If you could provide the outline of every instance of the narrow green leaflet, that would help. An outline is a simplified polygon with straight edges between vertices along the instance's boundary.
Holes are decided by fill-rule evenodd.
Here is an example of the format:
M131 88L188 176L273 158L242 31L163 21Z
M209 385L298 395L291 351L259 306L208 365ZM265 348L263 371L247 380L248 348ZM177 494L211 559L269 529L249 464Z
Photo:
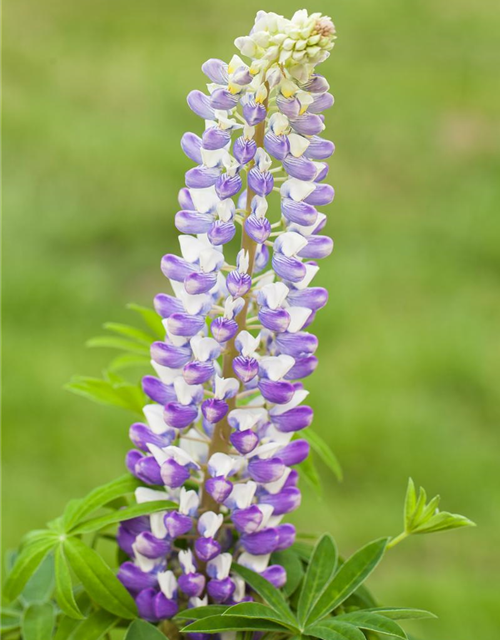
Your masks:
M333 619L324 620L309 627L306 630L307 635L322 639L323 640L366 640L365 636L357 627L346 622L342 622L332 618Z
M54 558L52 554L48 554L28 581L22 592L21 596L24 602L28 603L41 602L46 601L50 596L54 587Z
M341 467L335 455L332 451L327 443L315 432L310 429L302 431L301 436L308 440L312 448L315 452L340 482L343 476Z
M149 354L149 347L144 344L123 338L111 336L98 336L88 340L86 343L86 347L100 347L117 349L132 353L143 355Z
M22 634L23 640L46 640L52 636L55 620L55 614L53 604L48 603L33 603L25 610L22 621Z
M212 605L214 604L190 609L186 609L177 613L175 617L177 619L184 619L195 620L222 614L229 609L229 605Z
M56 543L56 538L53 536L37 540L25 548L18 556L11 572L8 577L4 587L4 594L8 601L12 601L19 596L29 579L33 574Z
M466 517L459 514L454 514L442 511L435 514L430 519L413 529L411 533L415 534L432 533L458 528L472 526L476 526L475 523Z
M307 621L309 625L325 616L337 607L357 589L371 573L380 561L384 553L387 543L387 539L383 538L370 543L359 550L344 563L332 580L327 586L309 614Z
M108 322L104 324L104 328L117 334L125 336L148 347L148 350L153 341L156 340L155 336L133 326L119 323Z
M283 588L284 593L288 596L290 596L295 592L301 581L304 575L302 563L298 555L291 549L287 549L283 551L274 552L271 557L271 563L281 565L286 570L287 580Z
M5 633L19 628L21 624L21 611L10 609L3 608L0 612L0 632Z
M298 604L297 617L300 625L303 626L307 619L313 607L319 598L323 590L334 575L337 565L338 554L335 542L331 535L325 533L315 546L305 577L302 587Z
M385 607L377 607L364 610L365 612L369 612L381 615L394 620L413 619L426 619L437 618L437 616L429 611L417 609L407 608Z
M405 498L404 511L404 530L409 531L411 527L412 518L416 505L417 499L415 485L413 480L410 476L408 483L407 490Z
M315 492L316 492L318 496L322 496L322 490L321 481L316 468L313 460L311 456L308 456L299 466L301 477L303 477Z
M163 340L165 337L165 329L163 325L162 320L158 314L152 309L133 303L128 303L127 308L138 313L146 324L153 332L157 339Z
M237 564L232 564L232 570L239 575L249 584L251 588L263 598L265 602L277 612L281 614L293 624L295 623L295 619L282 594L264 578L255 572L247 568Z
M137 617L137 610L134 600L115 575L98 554L87 546L80 540L76 538L69 538L64 543L65 554L72 568L91 598L108 611L122 618L131 619Z
M292 548L294 552L298 555L300 559L307 563L309 562L313 552L314 547L310 544L304 542L296 541Z
M59 545L56 550L55 555L56 594L58 604L64 613L70 617L77 619L81 619L84 617L81 612L74 598L72 583L69 568L64 553L63 545Z
M361 629L375 632L380 634L398 638L402 640L406 640L407 636L403 629L392 619L386 617L375 613L362 611L358 611L338 616L337 620L347 622L356 626Z
M235 605L226 610L222 615L226 616L248 618L254 619L269 620L285 626L295 632L300 632L295 623L292 625L288 619L267 605L255 602L243 602Z
M82 376L73 376L68 384L64 385L66 389L100 404L116 406L133 412L142 416L142 408L146 397L138 385L126 383L118 384L113 384L108 380L97 378Z
M118 618L107 611L101 609L94 612L76 627L67 640L98 640L102 638L115 627L119 620Z
M142 483L128 473L114 480L91 491L88 495L81 499L71 501L67 506L64 512L63 517L64 526L66 531L70 531L74 526L82 521L87 516L99 508L122 496L129 494L135 491Z
M71 534L81 534L99 530L112 524L144 515L148 515L160 511L178 508L178 504L165 500L159 500L139 504L135 504L89 520L77 525L71 530Z
M252 619L226 615L203 618L196 621L180 630L184 633L191 633L195 632L210 633L215 633L229 631L249 630L260 631L275 631L282 632L286 631L285 627L273 622L265 620L256 620Z
M144 620L137 619L132 623L128 629L124 640L165 640L166 636L162 633L154 626Z
M53 640L68 640L71 636L72 632L81 624L81 621L64 615L59 617L56 632L53 637Z
M142 355L126 353L121 355L120 355L113 359L108 366L109 371L120 371L128 368L140 366L149 366L150 362L150 357Z

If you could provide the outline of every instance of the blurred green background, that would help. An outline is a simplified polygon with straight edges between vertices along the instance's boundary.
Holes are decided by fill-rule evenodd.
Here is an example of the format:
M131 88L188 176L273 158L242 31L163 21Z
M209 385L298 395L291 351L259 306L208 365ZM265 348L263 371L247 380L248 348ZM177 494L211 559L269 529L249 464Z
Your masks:
M489 640L498 637L500 552L498 548L499 424L498 364L500 355L498 278L500 265L499 46L500 14L495 0L416 0L276 2L263 7L288 15L302 6L332 15L340 36L332 56L323 67L337 102L328 115L328 134L338 145L329 173L338 195L329 209L329 231L337 246L315 282L329 288L331 300L314 325L320 339L320 369L308 380L316 413L315 428L327 438L343 465L346 480L340 485L325 471L325 498L321 503L308 491L295 521L306 531L332 530L346 554L371 538L400 532L403 496L409 474L432 493L441 492L445 508L465 514L480 524L479 528L413 539L391 552L370 583L385 604L427 607L441 619L407 627L427 640ZM160 256L177 248L173 223L177 193L189 164L178 147L184 130L199 130L200 123L186 106L185 95L205 82L199 67L208 56L230 59L233 39L248 32L260 2L60 0L9 0L4 6L4 85L4 464L3 545L11 548L26 531L59 514L66 501L122 472L130 417L124 412L92 404L61 389L73 373L96 375L112 355L82 347L106 320L127 321L133 319L123 306L129 301L146 304L167 285L159 269Z

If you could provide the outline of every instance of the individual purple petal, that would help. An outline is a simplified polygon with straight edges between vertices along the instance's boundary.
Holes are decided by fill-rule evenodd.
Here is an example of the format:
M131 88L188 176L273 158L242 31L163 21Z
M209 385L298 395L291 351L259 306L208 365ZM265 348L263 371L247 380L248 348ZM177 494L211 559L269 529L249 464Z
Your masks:
M190 193L188 188L184 187L179 190L178 197L179 206L183 209L189 210L191 211L195 209L195 207Z
M217 194L221 200L233 197L235 195L239 192L242 186L242 180L239 172L232 175L228 173L223 173L216 179L215 188Z
M261 244L266 241L271 233L271 224L267 218L258 218L256 215L252 214L246 218L244 224L246 232L250 238L259 244Z
M208 232L214 220L213 216L208 213L200 213L196 211L183 210L176 213L175 218L175 227L182 233L193 234L204 233Z
M205 317L202 315L193 315L186 313L174 313L167 319L167 326L170 333L177 336L192 337L202 330L205 325Z
M258 314L259 320L263 326L272 331L278 332L282 332L287 330L290 323L290 315L286 310L281 308L275 309L271 309L267 307L261 307Z
M210 98L198 90L193 90L188 94L187 99L188 105L195 114L206 120L215 120L215 114L213 109L210 104Z
M312 135L316 135L320 133L324 130L324 124L322 118L315 114L307 112L290 121L291 126L297 133L308 136Z
M257 505L252 505L245 509L237 509L232 512L231 518L236 528L239 532L248 534L256 532L263 520L263 514Z
M180 368L190 360L191 356L191 349L188 347L177 347L173 345L162 342L154 342L151 346L151 358L157 363L163 366L174 368Z
M137 552L146 557L152 559L156 559L166 555L170 552L171 546L170 542L167 540L160 539L156 537L150 532L144 532L138 535L135 542L135 548Z
M128 555L132 557L134 554L133 548L132 546L136 539L136 535L130 532L120 523L117 533L116 538L118 546Z
M328 300L328 291L322 287L311 287L301 290L291 290L287 296L287 300L291 306L299 306L308 308L315 311L324 307Z
M174 459L169 459L162 464L161 469L161 476L164 484L171 488L176 488L182 486L186 480L190 478L190 472L188 468L178 464Z
M250 275L246 273L241 273L237 270L233 270L227 275L226 280L226 285L228 290L233 297L243 297L250 290L252 283L252 279Z
M256 274L262 271L266 266L269 260L270 253L268 247L264 245L259 245L256 250L254 268L254 273Z
M294 222L300 225L309 226L314 224L318 216L318 213L314 206L302 201L298 202L290 198L281 198L281 212L290 222Z
M313 74L308 80L308 81L302 84L302 89L308 92L313 93L323 93L329 90L329 84L323 76L317 74Z
M205 538L201 537L196 539L195 544L195 552L198 558L204 562L206 562L214 558L221 553L221 547L219 543L212 538Z
M120 567L117 576L120 581L129 591L137 593L142 590L157 586L157 577L153 574L144 572L137 566L131 562L125 562Z
M273 268L279 276L291 282L300 282L306 276L306 267L301 261L295 258L286 256L280 253L274 253L272 260L272 264Z
M164 517L164 523L169 536L173 539L180 537L188 533L192 527L192 518L177 511L169 511Z
M223 245L231 241L235 235L236 231L236 228L234 223L230 221L224 222L221 220L216 220L211 226L208 235L210 241L212 245L217 246Z
M308 236L308 243L297 255L300 257L308 259L320 259L325 258L331 254L333 250L333 241L329 236L314 235Z
M328 140L322 138L318 136L312 136L310 139L310 143L308 147L304 152L304 156L310 160L325 160L329 158L335 151L335 147L334 143Z
M215 185L216 182L220 174L220 170L215 167L211 168L203 166L197 166L187 171L185 175L185 183L187 187L195 189L207 188Z
M243 534L240 539L243 548L249 553L255 555L265 555L274 551L279 541L279 536L276 528L267 528L257 532L249 534Z
M173 296L166 294L157 294L154 299L154 306L157 313L163 318L167 318L174 313L179 312L184 312L184 308L181 301Z
M262 196L267 196L272 191L274 184L274 179L272 174L267 171L262 172L262 171L255 167L248 172L248 187L256 194Z
M259 442L259 437L250 429L240 431L235 431L231 434L230 439L231 443L236 449L240 453L245 454L249 453L255 449Z
M280 458L286 466L292 466L301 463L309 456L310 446L307 440L299 439L291 442L282 449L280 450L279 455Z
M217 150L226 146L231 141L231 134L229 130L214 126L205 130L202 136L201 141L203 148L209 150ZM201 164L201 161L194 159L192 160ZM200 156L201 158L201 151Z
M294 432L310 426L313 418L313 411L310 406L302 405L278 415L271 415L271 421L278 430L285 433Z
M317 367L318 363L318 359L313 355L308 355L303 357L295 359L295 364L288 372L284 377L285 379L290 380L302 379L310 375L314 372Z
M248 139L242 136L238 137L233 146L233 154L234 156L240 164L246 164L251 161L254 157L257 150L257 146L256 142L252 139Z
M178 402L168 402L164 408L164 419L167 425L176 429L182 429L190 425L198 416L198 410L196 406L190 405L184 405Z
M197 597L201 595L204 589L205 585L205 578L202 574L198 573L182 574L178 579L178 583L179 587L183 593L190 597Z
M329 165L326 163L318 163L322 166L318 167L317 168L317 172L318 171L316 176L313 180L318 183L323 181L327 176L329 171Z
M240 97L231 93L226 89L222 88L218 88L213 91L210 97L210 104L214 109L221 110L230 110L234 108L237 104Z
M220 421L227 415L228 411L228 404L223 400L212 398L205 400L202 404L201 409L204 416L209 422L214 424Z
M281 478L285 470L285 466L280 458L274 458L262 459L255 457L248 462L248 472L251 478L257 482L266 483L271 483Z
M220 343L223 343L231 339L235 335L238 330L238 325L236 321L232 319L222 317L218 317L212 322L210 326L211 332L215 340Z
M267 113L265 107L261 104L255 102L252 98L247 98L244 103L242 108L243 116L248 125L254 126L265 120Z
M121 526L131 533L135 536L144 531L150 530L150 520L149 516L140 516L126 520L121 523Z
M235 589L235 584L233 580L229 577L221 580L212 579L208 582L207 586L207 590L208 594L212 600L216 603L222 603L229 599L233 593Z
M260 575L278 589L282 588L286 584L287 578L286 570L280 565L271 565L264 570Z
M144 451L149 451L147 444L153 444L161 448L169 446L178 434L173 429L169 429L165 424L166 432L158 435L154 433L145 425L141 423L133 423L129 430L129 437L135 446Z
M126 466L130 473L135 474L135 468L137 463L143 456L142 452L135 450L131 450L127 452L125 460Z
M138 593L135 599L139 616L144 619L153 622L157 621L157 619L154 604L154 598L158 592L154 588L150 588L142 590Z
M264 146L267 152L276 159L281 161L289 154L290 150L290 144L287 135L277 135L270 131L264 136Z
M288 488L297 487L299 479L299 475L297 471L298 470L292 469L288 475L283 486L283 489Z
M286 404L291 400L294 394L295 390L293 386L290 382L282 381L274 381L264 378L259 381L258 387L263 397L270 402L278 404Z
M179 608L178 604L175 600L167 598L162 592L158 592L154 599L154 611L157 619L161 620L171 618L177 614Z
M303 181L311 181L315 179L318 169L314 163L303 156L297 158L290 154L283 160L283 166L285 170L290 176Z
M287 98L281 94L278 94L276 101L279 110L289 118L293 119L298 117L300 113L301 107L300 103L298 99L294 97Z
M175 281L181 282L188 276L196 271L196 266L173 254L168 254L163 257L161 263L161 270L166 277Z
M208 478L205 483L205 489L207 492L217 503L222 504L228 498L231 493L233 488L233 484L228 480L222 476L212 478Z
M296 529L294 525L287 523L278 526L277 528L279 537L279 541L277 546L276 551L284 550L290 547L294 544L296 536Z
M202 164L201 145L201 141L200 137L193 133L189 132L186 132L181 139L181 145L182 149L186 155L190 159L198 164Z
M331 93L325 93L315 96L313 103L308 106L308 111L311 113L320 113L332 107L334 103L334 97Z
M148 484L157 485L163 484L160 466L153 456L145 456L136 462L134 475Z
M282 515L290 512L296 509L300 506L301 498L301 491L295 487L288 487L275 494L269 494L261 497L260 500L261 503L270 505L274 507L273 515ZM279 536L277 532L277 539L276 544L279 544Z
M217 282L217 272L211 272L207 273L199 272L192 272L184 280L184 286L187 293L194 295L207 292L215 286Z
M205 62L202 66L202 70L205 75L213 82L217 84L227 84L228 80L227 65L226 63L219 59L211 58Z
M195 361L189 363L184 366L182 375L187 384L192 385L202 384L206 382L214 375L215 371L213 362L209 360L205 362Z
M305 332L299 332L295 333L284 333L276 336L276 343L282 353L295 357L299 357L306 354L311 354L315 352L318 346L318 340L315 335Z
M246 383L253 379L257 375L259 368L257 360L253 358L249 357L242 356L238 356L234 358L232 363L233 369L236 375L242 382Z

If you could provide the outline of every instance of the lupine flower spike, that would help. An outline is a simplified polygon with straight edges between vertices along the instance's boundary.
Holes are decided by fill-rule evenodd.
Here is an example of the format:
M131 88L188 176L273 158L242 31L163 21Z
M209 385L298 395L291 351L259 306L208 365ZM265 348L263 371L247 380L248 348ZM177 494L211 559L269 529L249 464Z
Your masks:
M152 367L157 375L143 378L143 388L151 402L144 407L144 422L131 425L130 438L136 448L127 454L127 468L147 486L136 490L137 502L164 499L176 501L179 509L123 522L118 533L118 544L131 558L120 567L119 578L135 598L141 617L154 622L172 617L180 609L210 603L234 603L252 599L243 580L230 570L234 561L256 571L279 588L287 582L284 567L270 564L271 553L293 545L296 530L282 518L301 504L296 466L309 456L309 444L299 433L313 422L313 410L304 403L308 394L301 381L316 369L318 339L308 331L317 311L327 303L327 290L311 285L319 269L317 261L331 254L333 241L321 233L327 217L317 209L332 202L335 190L324 181L335 145L321 136L325 127L323 112L334 104L327 81L315 69L328 57L334 43L335 28L329 17L301 10L290 19L260 11L250 35L235 39L238 52L228 63L212 58L201 66L208 79L207 92L193 90L186 99L190 108L205 122L202 134L186 133L181 139L182 150L196 165L187 171L174 223L179 231L180 255L164 255L160 265L173 293L159 293L154 302L165 328L165 339L151 346ZM234 265L227 262L223 248L237 236L240 246Z

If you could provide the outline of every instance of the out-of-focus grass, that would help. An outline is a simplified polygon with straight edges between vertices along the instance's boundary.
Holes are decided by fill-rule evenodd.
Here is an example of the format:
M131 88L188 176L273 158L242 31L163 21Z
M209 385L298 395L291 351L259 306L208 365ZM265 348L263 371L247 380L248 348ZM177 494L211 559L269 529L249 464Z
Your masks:
M500 18L494 0L476 2L437 0L327 3L319 0L307 8L332 14L339 31L338 46L324 68L338 102L328 117L328 133L338 145L329 175L339 195L329 210L329 231L336 241L336 252L323 266L317 282L330 288L330 305L317 318L321 366L309 382L317 429L327 438L343 464L346 479L340 486L325 472L326 494L322 503L307 492L295 522L309 531L332 530L346 554L371 537L399 533L404 488L409 474L432 492L441 492L446 508L467 514L480 528L412 540L392 552L371 583L385 603L430 608L441 620L413 626L418 635L431 640L493 638L498 627L498 524L499 323L498 278L500 264L498 79ZM58 514L66 501L121 472L127 444L128 415L71 396L61 388L73 373L97 374L110 354L85 351L82 344L106 320L126 320L125 303L131 300L146 304L166 285L158 267L161 255L176 248L173 220L177 192L189 163L178 150L181 133L201 125L184 103L189 90L203 85L200 63L210 56L230 58L233 38L248 31L260 3L193 2L12 0L5 5L4 202L4 547L12 547L22 534ZM289 14L303 4L278 0L266 8Z

